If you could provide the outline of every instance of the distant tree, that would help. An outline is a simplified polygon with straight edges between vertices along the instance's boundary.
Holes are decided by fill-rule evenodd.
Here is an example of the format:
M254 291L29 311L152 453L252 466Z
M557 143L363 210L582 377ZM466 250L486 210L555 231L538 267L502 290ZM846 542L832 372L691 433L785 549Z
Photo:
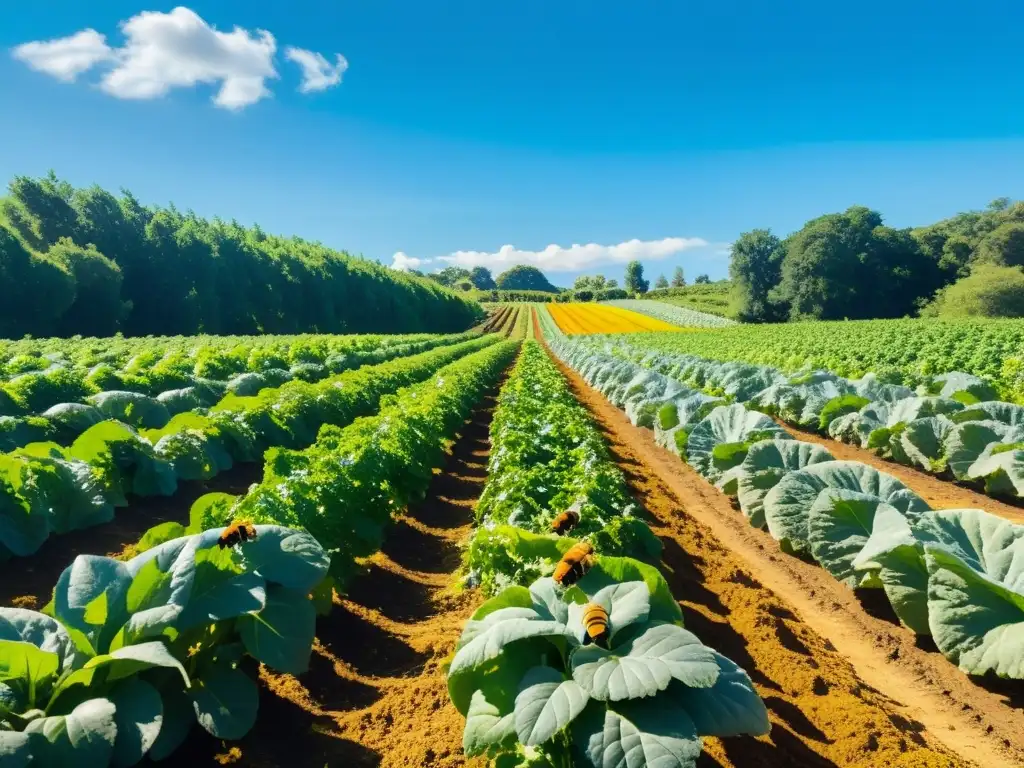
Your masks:
M452 289L463 292L467 292L473 290L475 286L471 280L467 278L458 280L454 285Z
M655 289L665 289L669 287L669 283L667 279L664 274L660 274L657 278L655 282Z
M486 267L479 266L472 269L470 273L469 278L474 287L480 290L492 290L498 288L491 273Z
M671 287L685 287L686 283L684 275L684 271L681 266L677 266L674 271L671 283Z
M696 277L693 284L710 284L710 277L706 274L701 274Z
M618 281L613 278L609 279L605 282L604 289L608 290L617 289L618 287Z
M736 317L744 322L772 322L785 319L786 308L769 299L769 293L781 281L781 266L785 251L780 239L765 229L757 229L741 234L732 245L729 270L731 281L731 304Z
M635 260L629 262L626 267L624 280L625 288L632 293L638 293L642 294L647 292L649 288L649 282L643 279L643 266L639 261Z
M559 294L560 290L551 284L540 270L534 266L517 265L503 273L496 278L496 283L499 289L506 290L536 290Z
M883 226L881 214L861 206L855 206L840 214L831 214L812 220L786 241L781 283L768 295L771 300L788 305L790 318L824 319L898 317L914 312L916 298L934 291L941 281L937 263L927 257L909 230L896 230Z
M1007 266L1024 266L1024 223L1009 221L999 226L985 237L979 244L976 257L979 262Z
M431 279L433 279L437 282L448 287L453 287L458 281L471 278L471 272L464 268L452 266L448 266L430 275Z
M988 211L999 212L1007 210L1010 206L1012 202L1009 197L1000 197L991 201L988 206Z
M123 277L117 264L104 256L93 247L83 248L74 244L69 238L63 238L47 252L47 257L64 266L74 279L75 290L73 302L61 317L58 334L68 336L78 334L84 336L110 336L117 332L119 324L129 308L120 300Z
M978 263L973 269L970 275L940 290L933 301L922 310L921 316L947 318L972 317L1024 317L1024 273L1020 268Z
M579 275L575 280L573 286L573 290L588 290L591 286L591 280L590 276L584 275Z

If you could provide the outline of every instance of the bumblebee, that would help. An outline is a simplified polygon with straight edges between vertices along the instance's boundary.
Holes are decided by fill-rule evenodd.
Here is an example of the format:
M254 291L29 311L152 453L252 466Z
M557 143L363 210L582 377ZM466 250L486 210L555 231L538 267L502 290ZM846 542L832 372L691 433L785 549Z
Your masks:
M241 542L245 542L257 538L257 532L254 525L249 520L240 520L234 522L223 531L219 537L217 542L220 549L228 548L232 547Z
M591 642L600 647L607 648L607 642L609 638L609 618L607 610L599 604L590 603L585 606L583 617L583 623L586 631L583 641L585 645Z
M568 509L557 516L552 524L552 528L553 532L559 535L563 535L567 533L578 525L580 519L580 515L578 511L574 509Z
M582 542L575 545L567 551L557 565L553 575L555 581L564 586L571 586L584 576L593 563L593 547L588 543Z

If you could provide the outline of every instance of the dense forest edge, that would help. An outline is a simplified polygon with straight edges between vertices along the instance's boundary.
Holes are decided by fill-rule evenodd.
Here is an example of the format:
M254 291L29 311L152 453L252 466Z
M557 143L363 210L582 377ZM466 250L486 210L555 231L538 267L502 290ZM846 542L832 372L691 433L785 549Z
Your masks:
M52 174L42 178L14 177L6 198L0 198L0 337L145 335L333 333L460 332L481 319L484 313L478 303L433 281L391 270L377 263L298 238L269 235L256 226L203 218L189 211L143 205L125 189L118 198L100 187L76 188Z

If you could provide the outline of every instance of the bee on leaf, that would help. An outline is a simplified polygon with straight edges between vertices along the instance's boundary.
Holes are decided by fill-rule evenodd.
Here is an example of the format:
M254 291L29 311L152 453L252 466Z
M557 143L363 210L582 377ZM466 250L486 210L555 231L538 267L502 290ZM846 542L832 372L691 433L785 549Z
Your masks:
M571 586L584 576L593 563L593 548L589 543L581 542L570 548L563 556L557 565L553 575L554 580L562 586Z
M218 538L218 545L220 549L229 548L234 546L241 542L246 542L257 538L257 532L254 525L249 520L237 520L225 529Z
M610 634L609 627L609 616L607 610L598 603L590 603L585 606L583 617L583 623L585 628L584 645L592 642L599 647L606 648Z

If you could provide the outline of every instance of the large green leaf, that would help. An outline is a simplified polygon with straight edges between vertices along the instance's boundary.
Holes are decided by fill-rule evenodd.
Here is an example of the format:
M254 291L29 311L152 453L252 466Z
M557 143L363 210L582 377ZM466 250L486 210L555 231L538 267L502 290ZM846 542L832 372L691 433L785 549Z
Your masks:
M713 686L705 688L690 687L674 681L668 689L668 694L676 705L685 710L693 722L699 735L725 737L744 735L760 736L769 733L771 727L766 706L756 691L747 673L732 661L719 653L713 652L720 670L718 678Z
M597 562L576 585L588 595L595 595L602 589L612 585L626 582L643 581L647 586L650 593L650 620L682 624L683 618L680 607L662 573L655 566L627 557L617 557L601 556Z
M566 679L562 673L550 667L534 667L523 679L515 703L514 722L520 743L529 746L536 746L546 742L569 725L586 707L589 697L580 685L571 679Z
M947 510L929 515L929 537L924 546L928 575L928 610L932 634L939 649L965 672L979 675L991 672L1003 677L1024 678L1024 527L978 510Z
M571 636L565 625L556 621L546 621L538 618L536 612L531 609L508 608L496 612L486 617L481 624L471 628L468 623L464 633L471 632L472 638L458 649L450 667L449 674L454 674L475 667L499 656L506 646L521 640L538 637L549 638L567 638ZM529 610L533 617L522 613Z
M987 493L994 495L1007 495L1017 497L1024 495L1024 450L1018 449L991 453L992 445L971 466L965 475L967 480L984 480Z
M600 605L608 612L609 631L612 641L617 633L638 622L646 622L649 617L651 605L650 593L646 584L640 581L631 581L606 586L589 597L589 603ZM587 604L575 603L569 606L567 622L574 637L582 637L585 630L583 619Z
M831 575L851 588L857 587L865 575L877 575L864 567L858 572L854 567L854 563L873 533L877 512L884 507L889 516L882 519L891 524L891 513L900 514L898 510L873 495L841 488L827 488L819 494L811 508L809 515L809 538L812 555Z
M928 575L924 560L923 544L916 536L907 517L895 508L883 504L876 508L871 535L853 562L853 569L877 575L894 610L901 622L917 634L930 635L928 620L927 589ZM926 512L921 515L919 522L933 513Z
M767 439L785 439L789 435L769 417L739 405L718 407L691 430L687 442L687 462L708 479L714 482L725 470L743 461L749 443ZM732 446L729 450L721 446Z
M307 670L315 631L316 616L314 607L306 595L277 585L267 587L265 607L257 613L248 614L237 620L239 631L247 651L255 658L277 671L292 674L301 674Z
M945 448L947 466L956 478L961 480L966 479L969 471L972 466L989 446L1004 441L1012 431L1010 427L995 421L969 421L955 426L946 437Z
M797 553L810 552L809 525L810 509L820 493L827 488L843 489L868 494L906 513L920 512L928 509L927 504L897 479L858 462L850 461L832 461L812 465L786 475L764 498L765 516L769 531L785 550Z
M106 652L108 644L114 633L127 619L127 596L132 577L124 564L111 558L86 555L79 555L62 573L55 587L53 605L54 616L69 628L79 631L88 639L94 651L98 653Z
M683 628L670 624L652 625L638 636L608 650L595 646L586 646L575 649L571 657L572 677L592 698L603 701L620 701L650 696L666 689L673 679L693 687L709 687L716 681L719 670L713 651L702 644L697 637Z
M946 450L945 444L948 437L955 429L955 424L945 416L940 415L911 421L899 435L898 448L894 446L892 450L893 456L903 463L914 465L926 471L931 472L941 469Z
M130 766L140 762L156 741L163 723L163 710L160 694L149 683L137 678L133 678L120 685L112 692L110 697L116 708L115 718L117 733L112 760L114 766Z
M196 715L191 698L182 689L175 687L166 687L160 690L162 705L162 724L157 737L147 754L150 761L159 761L170 755L183 743L191 729L196 723Z
M278 526L257 525L257 539L246 543L242 549L246 568L256 572L269 581L297 591L308 592L324 578L330 563L330 558L321 545L307 532Z
M258 708L258 687L242 670L222 664L215 664L189 690L197 720L202 727L215 737L228 740L241 739L255 724Z
M42 650L30 642L7 640L0 640L0 684L8 686L8 697L15 697L17 704L17 711L21 711L44 707L60 668L61 659L58 653Z
M57 654L61 671L74 668L84 662L66 628L53 618L38 612L19 608L0 607L0 640L12 641L29 643L43 651Z
M589 765L598 768L693 768L703 748L695 727L686 712L669 702L658 699L619 703L614 709L592 706L573 724L574 741Z
M764 497L785 475L811 465L834 460L833 456L824 447L811 443L794 440L764 440L751 446L743 462L737 469L736 494L742 511L750 520L752 526L760 528L765 525L763 506Z
M509 746L514 742L516 733L515 724L514 702L508 693L492 688L493 697L489 700L487 694L481 690L476 691L472 697L467 715L463 738L463 750L468 757L486 754L503 746Z
M110 762L117 736L116 707L108 698L94 698L81 703L68 715L44 717L31 721L24 731L32 736L32 752L40 761L41 765L67 766L78 765L106 765Z

